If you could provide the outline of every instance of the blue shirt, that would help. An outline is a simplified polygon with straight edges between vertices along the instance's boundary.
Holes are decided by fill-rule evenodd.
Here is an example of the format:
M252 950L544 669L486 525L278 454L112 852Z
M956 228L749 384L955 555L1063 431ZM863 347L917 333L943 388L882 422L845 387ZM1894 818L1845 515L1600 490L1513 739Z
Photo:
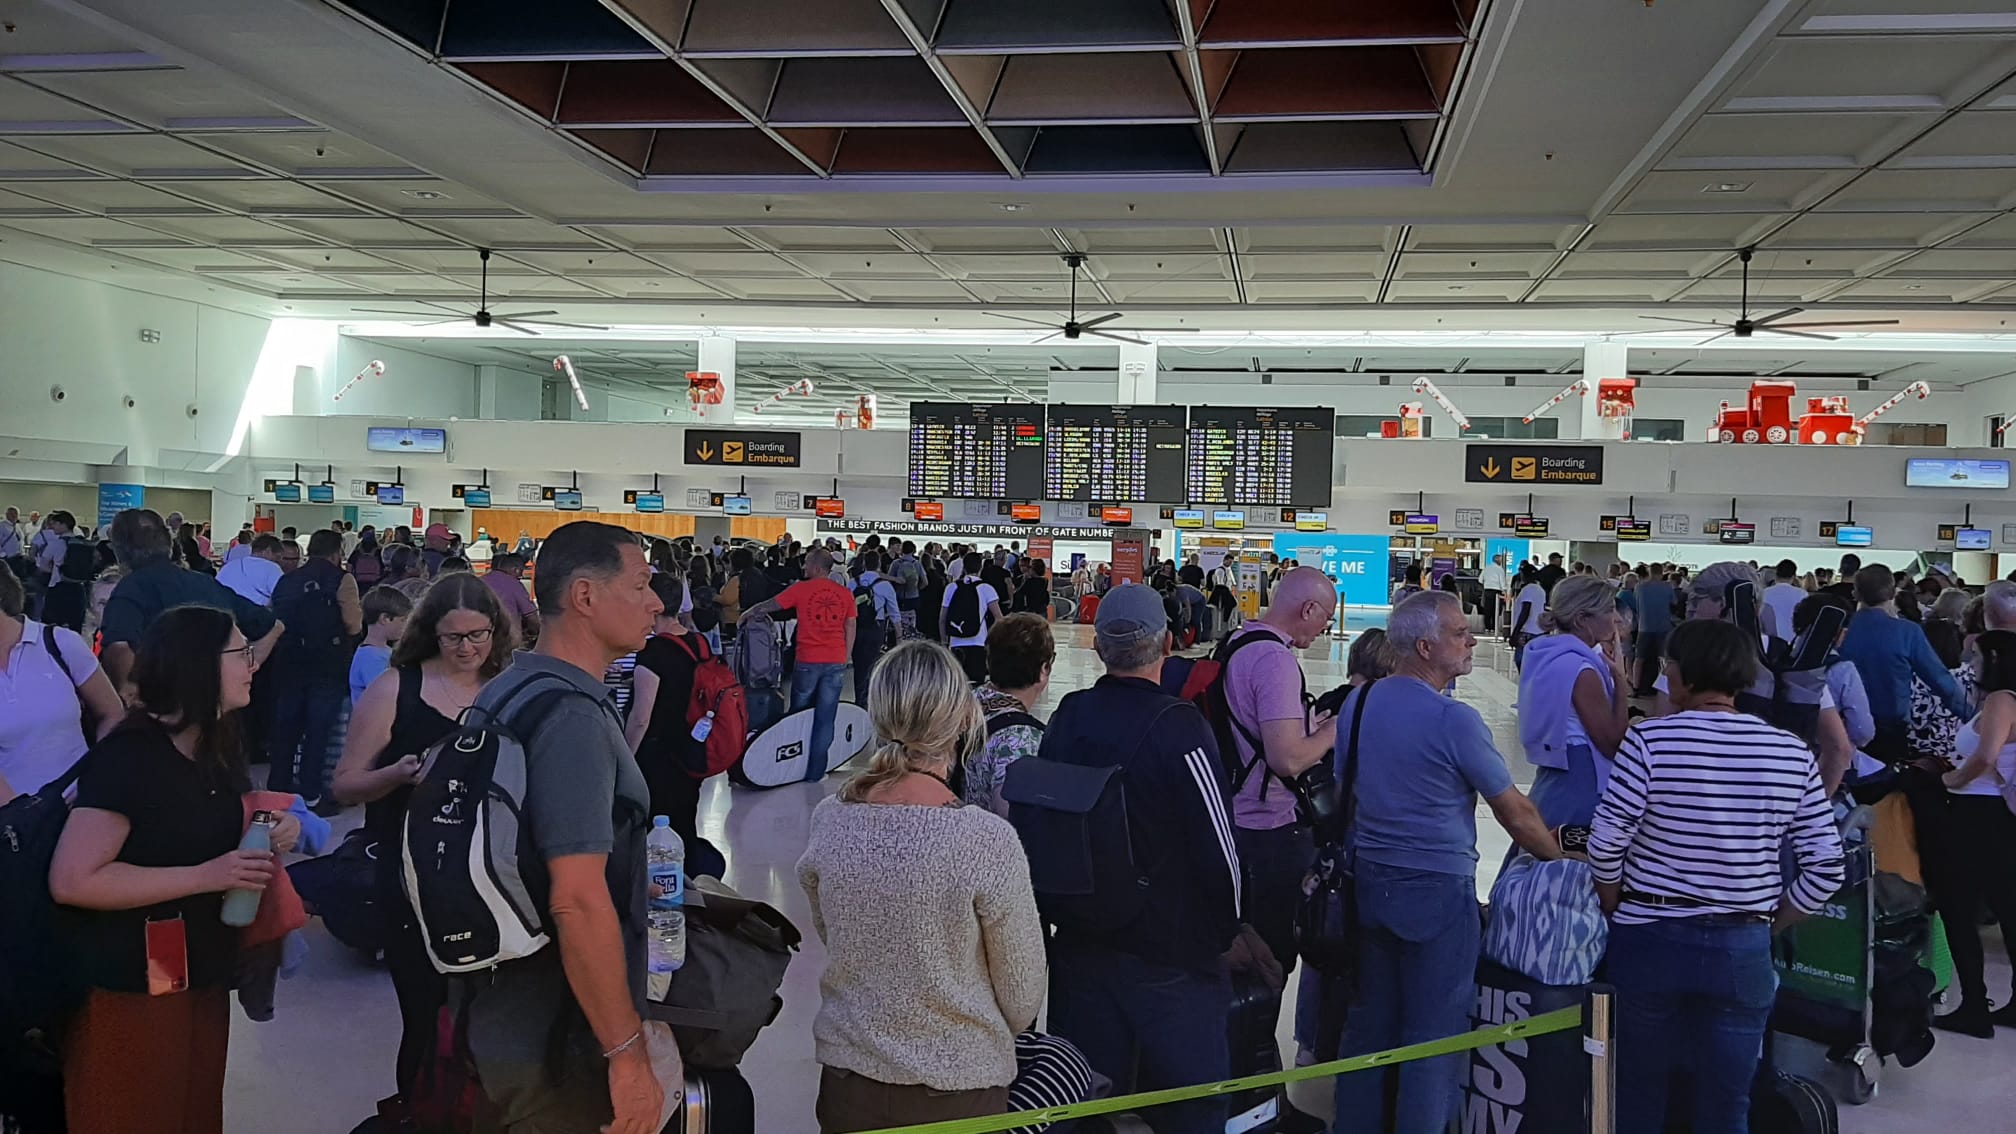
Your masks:
M348 677L352 706L359 700L370 683L388 668L391 651L389 647L366 643L358 646L353 655Z
M1398 676L1380 680L1371 690L1360 727L1353 840L1358 856L1372 863L1473 877L1478 856L1475 816L1477 796L1494 797L1513 786L1511 776L1483 718L1473 707L1441 694L1416 678ZM1367 695L1364 689L1353 693L1339 714L1336 756L1340 784L1356 699Z
M1635 589L1638 612L1638 628L1641 632L1668 633L1673 629L1672 609L1674 594L1674 586L1660 579L1647 579L1639 583Z
M1859 670L1867 695L1870 712L1877 727L1909 725L1912 676L1922 679L1958 717L1967 718L1973 711L1957 682L1938 659L1920 626L1880 610L1862 609L1853 616L1838 654Z

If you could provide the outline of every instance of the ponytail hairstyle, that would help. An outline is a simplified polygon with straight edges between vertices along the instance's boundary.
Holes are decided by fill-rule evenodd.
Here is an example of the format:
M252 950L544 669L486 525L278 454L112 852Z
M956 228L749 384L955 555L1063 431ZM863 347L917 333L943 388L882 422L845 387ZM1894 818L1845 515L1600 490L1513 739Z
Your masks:
M910 772L943 764L949 771L985 745L985 721L964 671L952 653L940 643L914 639L903 643L877 661L867 706L879 745L863 770L847 781L838 793L843 802L863 802L880 787Z
M1610 616L1616 609L1616 593L1604 579L1593 575L1574 575L1557 583L1539 620L1542 629L1550 633L1558 631L1572 632L1585 618Z

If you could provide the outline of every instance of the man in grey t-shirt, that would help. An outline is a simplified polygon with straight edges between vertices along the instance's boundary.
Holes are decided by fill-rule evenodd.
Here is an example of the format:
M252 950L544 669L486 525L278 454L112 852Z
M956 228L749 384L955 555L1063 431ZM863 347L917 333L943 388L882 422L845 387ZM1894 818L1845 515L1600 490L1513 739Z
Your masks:
M646 982L646 872L643 852L650 793L627 745L602 674L613 660L642 644L663 606L650 588L651 570L634 537L615 526L576 521L561 527L540 547L535 595L544 628L535 652L524 653L479 696L477 706L509 720L512 707L555 687L580 693L554 701L539 721L512 721L526 751L525 822L549 875L546 922L555 947L503 967L471 1008L470 1040L485 1090L511 1134L652 1134L663 1098L641 1035Z

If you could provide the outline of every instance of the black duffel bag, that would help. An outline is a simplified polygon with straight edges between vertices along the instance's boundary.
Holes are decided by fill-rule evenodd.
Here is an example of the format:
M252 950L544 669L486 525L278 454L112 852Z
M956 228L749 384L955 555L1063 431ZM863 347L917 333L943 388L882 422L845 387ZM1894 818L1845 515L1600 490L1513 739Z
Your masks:
M1306 963L1330 976L1349 975L1356 967L1358 916L1352 855L1346 838L1352 812L1359 755L1360 727L1373 681L1359 688L1351 708L1351 723L1345 750L1341 782L1337 785L1336 808L1324 824L1329 836L1319 845L1315 861L1304 877L1301 902L1297 910L1294 929L1297 953Z
M692 1068L735 1068L763 1028L776 1018L783 1004L777 990L803 936L775 907L728 893L689 889L686 916L686 957L681 967L673 972L665 996L647 1005L647 1015L671 1025L685 1063Z

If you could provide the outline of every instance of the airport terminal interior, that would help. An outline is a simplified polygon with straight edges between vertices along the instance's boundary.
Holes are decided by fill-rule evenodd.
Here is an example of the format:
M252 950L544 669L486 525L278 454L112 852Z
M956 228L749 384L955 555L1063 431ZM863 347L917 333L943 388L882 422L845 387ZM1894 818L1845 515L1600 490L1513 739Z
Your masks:
M1562 578L1595 577L1623 627L1587 650L1605 722L1565 726L1609 786L1681 698L1651 687L1667 630L1751 611L1778 682L1848 668L1868 732L1837 691L1806 717L1816 800L1848 825L1847 876L1822 913L1852 926L1849 945L1822 956L1811 922L1780 933L1749 1130L2008 1130L2016 814L1970 809L1968 851L1928 849L1908 918L1882 880L1906 874L1852 813L1934 823L1980 736L2011 722L1998 652L2015 613L2016 513L2005 434L2016 409L2016 1L1949 0L0 0L0 552L23 581L25 616L52 623L61 586L117 588L116 517L144 510L169 519L174 560L203 575L289 535L311 559L325 530L366 597L391 559L355 569L358 532L410 532L414 597L447 561L529 597L548 568L539 550L577 520L625 527L665 572L744 550L796 578L803 549L829 547L850 589L881 547L975 548L1008 572L1000 604L1048 621L1056 656L1031 716L1100 681L1116 592L1158 590L1176 656L1203 660L1249 625L1302 618L1273 601L1291 570L1322 572L1306 646L1290 645L1311 697L1344 684L1352 648L1423 591L1476 635L1471 668L1441 674L1523 799L1556 766L1521 722L1545 691L1525 653ZM781 1011L723 1076L750 1086L754 1125L696 1094L669 1130L856 1131L1002 1110L887 1109L906 1121L841 1122L838 1082L928 1094L920 1081L821 1064L841 1012L820 1013L829 953L801 878L815 816L888 740L844 706L826 775L798 775L819 708L750 730L742 765L700 783L695 834L726 860L718 883L780 912L804 937L780 979ZM338 940L318 916L296 932L267 1023L232 1005L221 1130L313 1134L434 1129L392 1103L403 1018L385 960ZM1446 1099L1393 1072L1407 1134L1639 1134L1610 1038L1563 1056L1536 1037L1461 1055ZM1302 977L1284 980L1271 1053L1235 1048L1211 1080L1340 1058L1310 1036L1320 998L1349 1055L1367 1008ZM1927 631L1873 662L1774 623L1773 591L1834 589L1849 627L1902 610ZM1330 1077L1239 1097L1226 1134L1393 1128L1337 1106ZM25 778L27 640L16 637L0 706L0 785ZM1496 807L1467 788L1478 900L1491 900L1515 845ZM1773 913L1647 896L1626 851L1622 903L1718 929ZM1248 901L1261 861L1299 879L1308 865L1234 855L1230 778L1206 802ZM683 623L744 664L734 621L689 586ZM1916 698L1951 696L1943 748L1902 740ZM1964 924L1989 1000L1965 1002L1945 948ZM1473 1018L1406 1042L1504 1022L1466 952L1456 980L1480 991ZM1837 1128L1772 1110L1800 1083L1838 1109ZM1149 1109L1058 1129L1194 1131ZM334 791L313 803L335 846L366 817ZM1900 1053L1884 1026L1900 995L1924 1015ZM91 602L100 662L135 656ZM70 1131L119 1130L71 1099ZM898 939L881 966L938 964ZM1409 664L1433 653L1426 636L1386 651ZM1588 975L1541 990L1578 1006ZM914 588L888 634L916 634ZM960 565L935 584L951 620ZM334 762L351 709L321 736ZM1037 1030L1058 1022L1056 973ZM215 1117L158 1129L209 1134Z

